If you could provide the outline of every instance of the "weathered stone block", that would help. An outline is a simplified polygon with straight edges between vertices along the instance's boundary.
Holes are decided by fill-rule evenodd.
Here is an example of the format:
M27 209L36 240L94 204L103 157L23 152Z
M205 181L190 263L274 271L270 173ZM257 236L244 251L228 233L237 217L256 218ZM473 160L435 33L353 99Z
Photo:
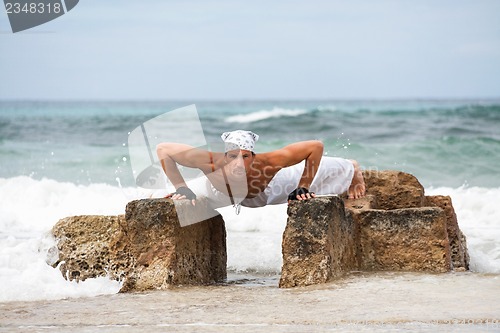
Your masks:
M365 170L363 174L365 181L368 195L376 196L377 208L386 210L395 209L421 207L425 205L425 200L424 189L416 177L410 174L399 171L387 170L383 171L371 170Z
M377 270L446 272L451 269L450 247L446 228L446 213L439 207L424 207L422 208L412 208L389 210L368 210L360 211L357 215L357 223L359 223L360 270Z
M447 196L438 196L426 196L427 206L434 206L442 208L446 214L447 226L447 231L450 244L451 258L454 271L455 270L469 270L469 257L466 242L466 238L459 228L456 215L452 203L451 197Z
M193 215L198 214L202 215L206 214L207 206L206 201L198 200L196 206L192 207L188 200L177 202L175 206L170 199L145 199L129 202L126 208L126 218L122 221L121 226L130 246L130 251L135 260L133 269L127 277L121 291L156 289L164 289L173 285L186 284L207 284L225 281L227 275L226 270L227 257L225 224L221 216L217 215L207 220L181 228L177 216L177 210L181 205L185 205L184 209L191 210Z
M83 280L100 276L108 276L113 279L120 280L124 278L132 262L132 258L125 243L120 241L121 237L120 222L124 220L124 216L106 216L85 215L67 217L58 221L51 231L57 242L57 247L51 251L56 257L52 264L55 268L58 265L64 277L70 280Z
M282 250L283 254L283 264L279 286L283 288L323 283L347 273L356 268L355 239L352 219L348 218L345 214L343 201L337 196L330 197L322 197L306 201L296 201L289 204L288 211L288 221L283 236Z
M353 220L353 226L355 238L355 244L356 262L356 266L358 270L361 265L361 261L362 255L361 251L359 238L360 232L360 228L359 213L366 210L375 209L377 206L377 198L373 195L366 195L365 197L357 199L353 199L345 200L344 203L346 214L349 218Z
M220 215L212 213L210 219L184 227L180 226L177 216L178 209L184 209L183 216L193 221L200 216L207 216L207 205L205 200L199 199L195 208L187 200L174 203L169 199L145 199L130 202L127 206L125 216L75 216L62 219L55 225L52 231L57 243L56 255L59 259L53 260L53 266L59 266L63 275L68 279L83 280L100 276L108 276L114 279L124 281L121 291L128 291L167 288L172 285L187 284L206 284L225 281L226 277L226 237L224 221Z

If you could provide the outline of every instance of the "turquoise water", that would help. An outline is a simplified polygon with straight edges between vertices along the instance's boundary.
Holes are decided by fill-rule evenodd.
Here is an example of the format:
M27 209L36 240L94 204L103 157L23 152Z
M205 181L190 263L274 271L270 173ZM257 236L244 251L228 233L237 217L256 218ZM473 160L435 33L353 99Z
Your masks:
M425 186L469 186L496 187L500 186L500 119L500 101L275 101L195 102L207 142L217 142L221 132L236 129L249 129L261 135L256 151L268 151L298 140L321 139L325 144L325 152L329 155L357 159L364 168L379 169L397 169L415 174ZM169 102L10 102L2 101L0 105L0 177L6 178L23 175L39 179L46 178L78 184L103 183L115 185L117 176L125 186L133 183L127 141L129 132L149 119L193 103L189 101Z

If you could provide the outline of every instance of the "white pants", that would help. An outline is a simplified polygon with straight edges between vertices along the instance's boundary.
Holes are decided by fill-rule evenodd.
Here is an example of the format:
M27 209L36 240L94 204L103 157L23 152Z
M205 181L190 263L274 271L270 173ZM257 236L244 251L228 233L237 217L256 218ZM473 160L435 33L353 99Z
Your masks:
M309 190L319 195L341 194L347 191L352 181L354 173L354 167L352 162L346 159L333 157L322 157L319 168L314 178ZM288 195L297 188L304 169L305 162L303 162L280 170L272 179L264 191L253 198L233 198L234 203L241 203L242 206L251 207L260 207L268 205L282 204L288 202ZM231 205L232 202L230 197L214 188L206 176L186 182L188 186L197 196L207 197L213 209Z

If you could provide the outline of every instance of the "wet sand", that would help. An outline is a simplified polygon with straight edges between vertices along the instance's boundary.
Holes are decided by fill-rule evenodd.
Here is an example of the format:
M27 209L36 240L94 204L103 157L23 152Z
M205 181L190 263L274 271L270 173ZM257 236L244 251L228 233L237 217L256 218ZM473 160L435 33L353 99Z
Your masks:
M231 275L225 285L199 287L183 286L164 291L111 295L54 301L12 302L0 303L0 332L207 332L320 332L337 330L357 332L409 332L417 331L500 332L500 275L482 274L465 272L444 274L393 273L355 273L344 279L327 284L290 289L278 289L278 276Z

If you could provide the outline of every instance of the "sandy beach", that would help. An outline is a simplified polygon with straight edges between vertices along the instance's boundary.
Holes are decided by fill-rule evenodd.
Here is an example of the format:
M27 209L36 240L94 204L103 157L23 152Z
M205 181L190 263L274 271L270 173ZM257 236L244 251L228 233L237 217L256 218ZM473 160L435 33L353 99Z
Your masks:
M166 291L110 295L54 301L8 302L0 304L0 332L128 332L132 331L151 332L169 331L182 332L303 332L340 330L347 331L391 331L395 332L416 331L456 331L460 332L481 331L500 332L500 275L463 272L465 273L433 274L407 273L359 273L328 284L290 289L281 289L277 287L279 276L230 275L226 284L206 287L182 286Z

